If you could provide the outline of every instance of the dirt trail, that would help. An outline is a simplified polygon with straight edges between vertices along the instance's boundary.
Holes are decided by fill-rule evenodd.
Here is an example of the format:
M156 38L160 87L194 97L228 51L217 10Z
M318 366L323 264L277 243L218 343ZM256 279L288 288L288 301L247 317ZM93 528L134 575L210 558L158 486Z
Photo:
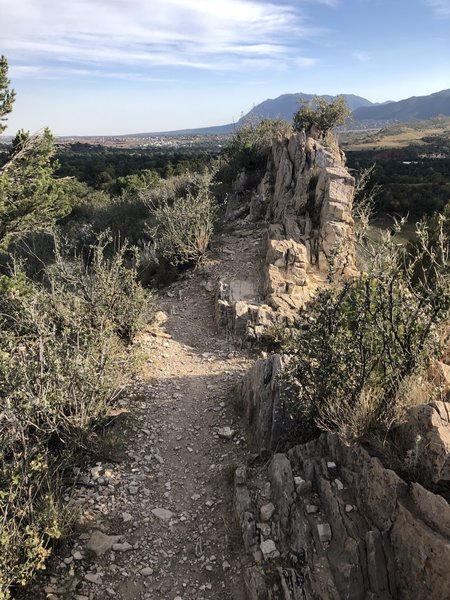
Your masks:
M230 401L230 390L255 359L248 352L236 349L222 332L218 332L214 320L214 290L217 279L250 279L256 289L260 285L262 232L243 229L233 234L223 234L204 269L187 275L164 291L158 305L169 317L161 335L145 337L144 345L148 358L143 379L138 382L130 399L134 416L126 421L119 434L125 441L124 460L114 463L100 462L85 475L75 501L82 509L82 526L69 544L51 563L43 594L35 588L27 597L56 599L71 598L78 600L112 598L127 600L243 600L239 539L232 513L232 477L236 466L246 461L248 453L245 439ZM232 439L219 438L218 429L229 426L234 433Z

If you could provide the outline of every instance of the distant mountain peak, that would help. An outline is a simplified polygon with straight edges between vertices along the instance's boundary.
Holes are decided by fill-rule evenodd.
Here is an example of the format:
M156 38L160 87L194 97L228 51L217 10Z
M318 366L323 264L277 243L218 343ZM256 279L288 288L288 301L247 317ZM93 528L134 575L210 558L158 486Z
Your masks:
M446 116L450 116L450 89L446 89L426 96L413 96L403 100L364 107L364 106L355 109L352 116L355 121L393 121L408 122L418 120L427 120L441 114Z
M282 118L291 121L295 112L298 110L301 101L311 101L318 95L299 92L295 93L284 94L274 99L267 99L254 107L238 121L238 125L257 118ZM339 94L344 96L347 104L352 111L360 107L365 107L372 106L372 102L359 96L352 94ZM320 96L330 101L334 100L339 96L325 95Z

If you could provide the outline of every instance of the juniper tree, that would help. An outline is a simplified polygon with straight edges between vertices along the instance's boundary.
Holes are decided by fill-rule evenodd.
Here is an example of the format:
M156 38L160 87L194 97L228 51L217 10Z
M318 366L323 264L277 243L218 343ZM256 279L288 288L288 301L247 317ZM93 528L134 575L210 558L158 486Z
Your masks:
M20 129L13 141L8 161L0 169L0 251L5 251L11 240L18 236L35 231L44 229L53 224L55 220L68 212L69 205L64 182L54 178L54 166L52 162L54 151L54 140L50 131L46 128L41 135L31 135ZM1 123L11 111L15 97L14 91L9 88L10 83L7 76L9 66L6 59L3 55L0 60L0 133L7 128Z
M308 133L314 127L318 128L323 137L333 128L338 125L343 125L349 116L351 112L346 103L344 96L339 96L333 101L328 101L322 97L316 97L312 103L303 101L298 111L294 114L293 121L294 128L298 131L304 130Z

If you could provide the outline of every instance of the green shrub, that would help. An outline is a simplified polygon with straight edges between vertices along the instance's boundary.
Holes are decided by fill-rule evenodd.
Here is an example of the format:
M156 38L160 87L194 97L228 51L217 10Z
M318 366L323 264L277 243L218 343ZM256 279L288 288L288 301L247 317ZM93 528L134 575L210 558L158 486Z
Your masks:
M178 197L170 201L161 195L157 196L158 203L152 205L155 224L151 234L157 246L157 252L173 266L198 265L202 260L209 245L213 233L218 210L217 202L211 190L212 180L212 175L205 175L200 179L196 180L196 191L188 190L186 194Z
M37 570L43 568L50 551L49 542L63 534L65 516L60 503L60 482L66 470L91 443L97 426L107 419L113 404L132 374L132 357L123 342L131 340L151 315L151 296L136 284L136 272L126 266L127 247L122 247L110 258L106 258L106 246L112 241L103 235L92 248L88 265L79 257L67 258L57 241L55 263L46 270L46 284L36 284L25 277L18 267L13 274L0 280L0 445L0 598L7 598L11 584L26 584Z
M356 278L320 291L304 318L305 327L296 332L286 348L292 358L284 375L285 380L295 391L287 401L300 437L313 435L316 428L337 431L346 437L362 437L376 430L387 431L405 408L404 384L412 375L423 372L431 358L437 353L439 346L438 326L449 318L450 300L450 280L448 266L448 246L443 236L440 244L430 243L428 228L420 224L417 229L417 242L413 249L395 244L388 231L377 243L367 243L365 250L366 271Z
M258 182L262 173L266 167L272 144L273 139L278 135L285 135L292 131L292 127L288 122L281 119L263 119L256 123L247 123L237 128L228 144L223 151L221 159L222 163L217 178L227 184L235 180L238 174L243 170L250 174L254 171Z

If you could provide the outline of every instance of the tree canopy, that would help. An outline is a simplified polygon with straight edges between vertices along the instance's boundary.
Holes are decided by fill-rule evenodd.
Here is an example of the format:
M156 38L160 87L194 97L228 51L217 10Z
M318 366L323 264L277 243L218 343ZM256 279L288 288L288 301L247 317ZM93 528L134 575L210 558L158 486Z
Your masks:
M294 115L293 120L294 130L310 132L315 127L318 129L323 137L335 126L344 124L351 112L346 103L344 96L339 96L333 101L329 101L322 97L318 96L311 102L302 101L299 110Z

